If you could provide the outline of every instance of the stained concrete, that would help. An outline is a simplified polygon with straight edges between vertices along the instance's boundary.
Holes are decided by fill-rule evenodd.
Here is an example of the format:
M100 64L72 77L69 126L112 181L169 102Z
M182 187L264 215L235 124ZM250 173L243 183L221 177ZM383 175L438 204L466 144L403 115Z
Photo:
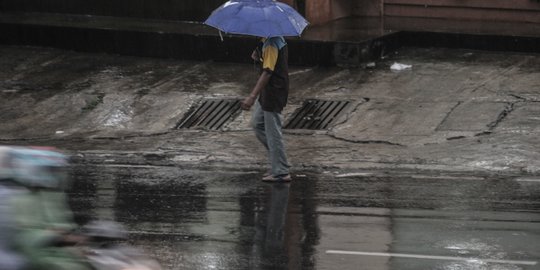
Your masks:
M342 117L333 128L323 131L286 131L285 139L293 168L335 168L345 170L360 170L372 168L434 170L487 173L538 174L540 166L537 110L540 56L533 54L494 53L465 50L405 48L377 62L375 68L292 67L290 103L284 112L285 120L308 98L351 100L355 107ZM190 106L207 97L243 98L255 83L256 71L253 65L172 60L83 53L41 48L2 46L0 50L0 94L3 101L0 105L1 139L4 144L47 144L56 145L79 155L84 162L106 157L105 161L133 164L162 164L182 166L202 166L266 169L264 153L249 128L250 112L244 112L219 132L199 130L172 130ZM411 69L395 72L388 68L395 62L413 65Z
M74 180L68 192L77 223L84 223L94 219L116 220L128 228L130 244L142 248L161 263L164 269L372 269L536 269L539 261L538 244L540 157L538 71L540 55L530 54L493 53L463 50L406 48L376 62L374 68L291 67L291 100L284 113L285 120L308 98L351 101L351 106L328 131L285 130L285 139L292 168L293 182L289 184L264 184L259 179L267 167L265 154L249 127L250 112L243 112L219 131L173 129L190 107L205 98L241 98L249 93L257 74L253 65L175 60L82 53L45 48L0 46L0 144L54 145L71 154ZM331 254L329 250L395 253L454 257L448 260ZM389 70L394 62L411 64L413 68L397 72ZM487 262L486 260L516 260L502 263Z
M443 131L473 131L475 130L480 132L490 128L493 125L495 125L499 118L509 109L507 103L502 103L495 102L491 103L487 102L466 102L458 104L449 114L447 118L439 125L438 130ZM475 118L467 117L471 115L475 115Z

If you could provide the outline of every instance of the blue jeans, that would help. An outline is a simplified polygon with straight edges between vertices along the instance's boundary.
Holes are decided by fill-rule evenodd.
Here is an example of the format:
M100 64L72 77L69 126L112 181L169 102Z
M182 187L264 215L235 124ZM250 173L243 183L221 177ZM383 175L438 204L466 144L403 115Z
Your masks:
M257 138L267 150L271 168L271 174L274 176L289 174L289 169L290 165L288 164L282 137L282 114L275 112L263 111L258 101L255 103L254 112L252 118L252 128L253 128Z

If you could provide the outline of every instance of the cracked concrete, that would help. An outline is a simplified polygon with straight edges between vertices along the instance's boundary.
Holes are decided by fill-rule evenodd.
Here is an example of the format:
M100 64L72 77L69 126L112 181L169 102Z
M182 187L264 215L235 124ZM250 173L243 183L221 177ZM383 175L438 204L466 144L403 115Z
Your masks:
M504 108L503 110L498 116L496 120L488 124L487 127L490 129L488 130L492 130L497 127L497 125L503 121L509 113L510 114L514 109L514 103L507 103Z
M540 55L497 53L463 50L405 48L376 63L371 69L353 68L291 67L291 99L284 113L285 120L307 99L352 100L354 105L328 130L317 131L299 130L285 130L285 137L289 155L294 169L311 168L351 171L374 169L405 169L430 171L525 174L540 174L540 110L537 104L540 99ZM106 162L121 165L193 166L211 168L238 168L265 170L266 164L265 155L249 128L250 112L243 112L219 132L173 129L192 105L207 97L222 98L243 98L254 84L256 71L252 65L186 61L79 53L44 48L0 46L0 95L3 101L0 107L0 144L41 144L56 145L73 153L77 162L88 163ZM413 65L412 69L394 73L389 67L395 62Z

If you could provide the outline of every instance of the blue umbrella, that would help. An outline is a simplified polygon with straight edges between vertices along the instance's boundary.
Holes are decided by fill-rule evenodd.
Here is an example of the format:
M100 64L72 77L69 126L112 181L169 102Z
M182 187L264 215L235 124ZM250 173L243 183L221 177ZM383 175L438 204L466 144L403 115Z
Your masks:
M225 33L247 35L262 37L289 36L299 36L308 24L308 22L290 6L286 4L272 0L230 0L215 10L205 22L205 24L216 28Z

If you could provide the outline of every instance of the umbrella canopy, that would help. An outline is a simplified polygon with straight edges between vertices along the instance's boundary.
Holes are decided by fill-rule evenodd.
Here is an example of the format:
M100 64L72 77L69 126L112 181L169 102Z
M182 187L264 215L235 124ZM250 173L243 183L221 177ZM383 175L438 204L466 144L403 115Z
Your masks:
M205 24L216 28L225 33L248 35L262 37L289 36L299 36L308 24L306 20L291 7L286 4L272 0L230 0L215 10L205 22Z

